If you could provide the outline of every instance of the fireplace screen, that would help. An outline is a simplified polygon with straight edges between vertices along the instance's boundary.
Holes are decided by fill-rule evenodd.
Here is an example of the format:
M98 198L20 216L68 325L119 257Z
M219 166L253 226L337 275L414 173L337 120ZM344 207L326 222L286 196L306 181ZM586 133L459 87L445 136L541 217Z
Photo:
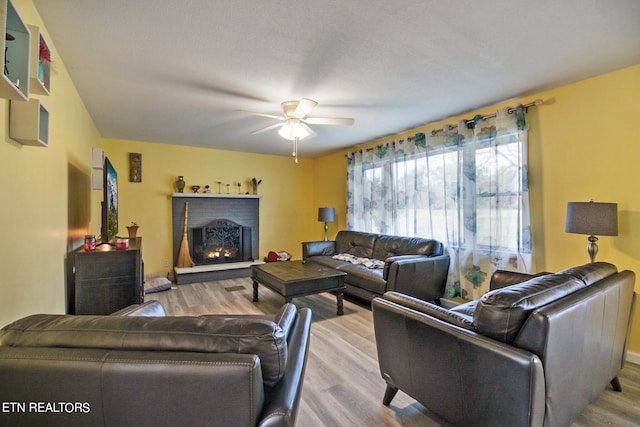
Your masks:
M220 219L213 221L202 227L192 228L192 256L196 264L204 264L245 261L245 252L250 257L251 251L250 247L251 243L250 227L245 227L228 219Z

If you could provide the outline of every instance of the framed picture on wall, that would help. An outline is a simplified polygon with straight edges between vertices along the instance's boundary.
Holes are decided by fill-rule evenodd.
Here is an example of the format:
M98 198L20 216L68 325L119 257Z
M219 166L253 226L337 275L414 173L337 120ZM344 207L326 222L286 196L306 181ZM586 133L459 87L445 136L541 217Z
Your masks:
M141 153L129 153L130 180L130 182L142 182L141 159Z

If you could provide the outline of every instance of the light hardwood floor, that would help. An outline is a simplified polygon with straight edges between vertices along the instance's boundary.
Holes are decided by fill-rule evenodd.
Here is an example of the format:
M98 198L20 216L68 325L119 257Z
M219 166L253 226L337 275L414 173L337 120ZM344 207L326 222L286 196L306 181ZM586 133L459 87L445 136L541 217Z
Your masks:
M450 425L411 398L400 391L389 408L381 404L385 386L378 369L372 316L369 305L358 300L345 298L343 316L336 316L336 297L326 293L294 299L293 303L300 307L310 307L313 313L310 348L297 421L297 425L305 427L324 426L446 426ZM169 315L197 315L211 313L275 313L284 300L265 287L259 286L260 302L252 303L252 281L248 278L226 280L182 285L171 290L147 295L146 300L156 299L162 303ZM609 386L595 402L591 404L572 425L573 427L596 426L612 426L621 427L640 426L640 365L626 363L620 377L623 393L613 392Z

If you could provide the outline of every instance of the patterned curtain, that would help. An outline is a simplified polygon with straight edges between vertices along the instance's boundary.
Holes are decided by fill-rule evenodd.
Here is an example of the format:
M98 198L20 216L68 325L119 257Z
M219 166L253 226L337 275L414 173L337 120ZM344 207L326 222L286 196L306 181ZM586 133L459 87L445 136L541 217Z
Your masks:
M417 206L424 209L427 205L423 198L424 188L416 184L417 172L420 168L420 160L425 158L426 150L424 138L418 140L414 137L392 141L386 144L351 153L347 156L348 166L347 193L348 202L347 215L347 229L408 236L414 234L417 220L416 215Z
M487 291L490 275L497 269L528 272L533 271L531 250L527 172L527 128L522 107L499 110L494 117L483 118L479 115L469 124L464 121L427 134L419 133L415 137L348 154L347 198L347 225L349 229L400 235L429 237L443 241L451 258L451 263L446 292L449 297L461 296L465 299L477 299Z

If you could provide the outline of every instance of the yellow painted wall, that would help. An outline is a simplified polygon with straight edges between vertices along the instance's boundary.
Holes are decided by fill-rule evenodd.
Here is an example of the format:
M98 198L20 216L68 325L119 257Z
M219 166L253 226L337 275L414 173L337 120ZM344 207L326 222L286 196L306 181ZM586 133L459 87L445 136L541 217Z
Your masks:
M226 192L226 183L231 184L230 193L237 194L236 182L242 182L242 194L251 190L248 183L254 177L262 180L258 192L262 197L260 201L260 256L269 251L288 251L296 259L301 259L301 241L320 238L313 231L321 230L314 216L313 160L301 159L297 165L291 157L254 154L165 144L120 140L103 139L105 154L109 157L118 173L119 201L119 235L127 236L126 225L134 220L139 226L138 234L143 238L143 256L146 274L173 270L172 252L171 213L171 193L176 191L175 182L178 175L183 175L186 182L185 192L191 192L191 185L210 185L213 192L217 192L217 181L223 182L222 191ZM129 172L128 159L131 152L142 154L142 183L129 183ZM93 231L99 234L99 223ZM169 260L169 267L164 266L164 260Z
M618 268L635 271L639 275L635 289L640 294L640 192L637 187L640 180L640 137L633 127L640 116L640 65L618 71L475 111L399 135L384 138L363 146L379 144L393 139L440 127L446 123L456 123L459 119L492 112L501 106L523 104L539 98L545 101L545 105L530 109L527 118L530 125L529 142L530 183L534 253L536 270L556 271L588 262L586 236L564 233L564 226L567 202L590 200L619 203L619 237L600 237L598 259L614 263ZM343 171L345 167L344 150L316 160L316 193L323 203L344 207L346 194ZM636 306L629 350L640 354L640 302ZM338 210L340 229L345 225L345 209ZM342 177L342 186L331 172Z
M39 26L52 51L51 96L32 96L40 99L50 114L49 148L25 146L9 138L9 100L0 99L0 130L2 137L0 144L0 196L3 205L0 211L0 218L2 242L0 246L0 327L20 317L39 312L56 312L61 313L65 312L64 261L67 250L68 228L68 174L71 167L89 176L91 169L91 147L100 145L100 137L75 88L38 14L30 0L13 0L16 9L26 23ZM77 230L81 235L89 230Z
M329 239L333 239L338 231L346 229L346 159L343 152L325 156L315 159L314 179L316 184L315 186L316 195L314 209L315 218L317 221L317 208L322 207L334 207L336 215L336 222L328 223L328 235ZM317 223L314 227L314 232L310 240L322 240L324 237L324 223Z

